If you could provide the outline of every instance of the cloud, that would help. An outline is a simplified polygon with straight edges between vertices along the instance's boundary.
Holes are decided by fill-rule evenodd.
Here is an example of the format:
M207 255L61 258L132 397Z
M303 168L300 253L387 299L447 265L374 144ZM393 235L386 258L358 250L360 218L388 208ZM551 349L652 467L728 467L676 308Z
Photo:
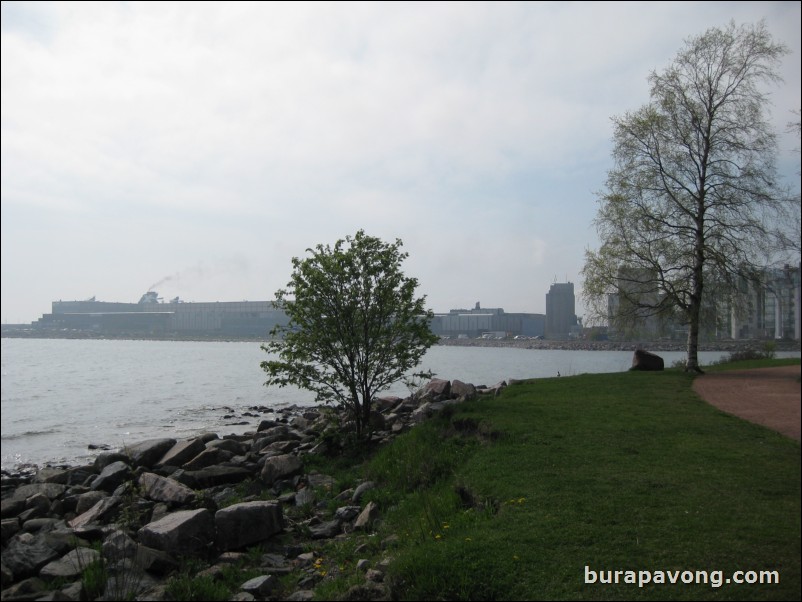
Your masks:
M374 235L404 240L431 302L438 308L474 302L483 282L497 305L544 311L543 298L555 274L576 279L593 232L588 227L595 210L593 191L601 189L610 159L611 116L636 108L648 99L647 74L668 64L686 37L730 20L755 21L766 15L773 32L794 49L785 66L786 84L774 95L777 122L783 130L791 108L799 108L799 3L267 3L2 3L2 149L3 305L32 321L53 300L70 294L114 300L138 299L145 285L166 274L183 274L187 266L225 264L229 257L249 258L249 269L210 279L180 279L182 287L192 290L195 299L266 298L287 281L291 257L320 242L331 243L362 228Z

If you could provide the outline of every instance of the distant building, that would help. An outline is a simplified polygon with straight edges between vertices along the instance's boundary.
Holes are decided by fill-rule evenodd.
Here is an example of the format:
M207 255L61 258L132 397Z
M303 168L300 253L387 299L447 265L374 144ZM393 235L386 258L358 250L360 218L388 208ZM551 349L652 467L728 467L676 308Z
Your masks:
M546 339L561 340L566 340L572 337L577 331L577 319L575 305L574 285L570 282L564 283L553 283L546 297L545 335Z
M446 313L435 314L431 324L431 330L435 335L457 338L478 338L487 334L496 338L502 336L522 336L535 337L544 335L545 318L544 314L514 313L507 313L501 308L482 308L478 301L473 309L453 309Z
M168 303L162 303L155 292L149 291L136 303L103 302L92 299L85 301L57 301L52 303L52 312L44 315L32 324L32 328L43 331L79 331L102 335L131 335L243 337L266 338L273 327L288 322L286 314L269 301L258 301L185 303L176 298Z
M800 267L785 266L781 269L766 269L762 275L760 285L744 281L738 291L730 297L722 298L708 294L702 308L700 323L700 335L702 339L773 339L800 340ZM658 294L653 284L657 279L644 272L633 278L634 271L620 270L618 287L622 294L612 294L608 296L608 318L612 334L620 338L656 338L660 337L687 338L687 325L677 323L677 314L668 307L663 307L664 316L653 315L653 311L637 307L634 301L638 299L646 305L657 306L666 299Z
M747 283L743 284L740 293L730 303L728 333L733 339L789 339L800 340L800 266L794 267L787 265L780 269L767 269L764 274L764 285L760 287Z

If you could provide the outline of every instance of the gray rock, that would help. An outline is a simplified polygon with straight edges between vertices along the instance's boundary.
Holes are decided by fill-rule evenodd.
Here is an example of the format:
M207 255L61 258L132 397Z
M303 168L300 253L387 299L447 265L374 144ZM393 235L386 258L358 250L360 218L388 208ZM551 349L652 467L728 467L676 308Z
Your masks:
M361 506L344 506L337 508L334 515L336 519L342 522L348 522L352 521L357 518L361 510Z
M373 523L379 516L379 510L377 505L373 502L369 502L358 516L354 524L354 529L362 529L367 530L371 528Z
M128 455L118 451L104 451L95 458L94 465L95 471L99 473L107 466L115 462L120 461L128 462L130 459Z
M51 500L55 500L64 494L67 488L65 485L54 483L33 483L18 487L15 491L13 497L15 498L26 499L34 495L39 494Z
M111 493L118 487L126 481L130 475L132 469L124 461L117 461L105 467L98 476L92 483L91 488L94 490L99 490Z
M296 506L312 505L316 501L316 496L314 491L312 487L304 487L295 494L295 498L294 502Z
M78 547L69 552L59 559L53 561L42 567L39 573L39 577L50 578L59 578L70 579L78 577L90 564L100 559L100 554L94 549L82 547Z
M152 473L143 473L139 479L139 484L145 497L158 502L163 502L174 505L182 505L191 503L197 498L196 494L193 490L170 478L163 477Z
M365 492L372 489L377 485L372 481L366 481L357 486L352 496L351 501L354 504L359 504Z
M219 449L231 452L236 455L244 455L247 451L247 447L242 443L238 441L230 439L220 439L211 441L206 444L206 449Z
M326 539L336 537L341 531L341 524L339 520L331 520L314 525L309 527L309 529L312 539Z
M424 386L421 396L425 397L430 394L434 395L437 398L449 398L451 393L451 385L450 381L441 379L433 379Z
M221 463L233 457L233 453L217 447L205 448L194 457L184 464L183 469L190 471L201 470Z
M205 509L174 512L157 521L147 524L138 531L139 540L143 545L174 554L197 554L210 545L214 539L215 522L210 512Z
M144 441L130 446L126 446L123 451L131 458L132 463L136 466L143 466L147 468L152 468L175 444L177 440L170 438L163 438Z
M206 447L203 441L198 438L180 441L176 443L156 462L155 466L176 466L180 467L203 451Z
M298 474L302 471L303 467L301 459L294 455L288 454L267 458L261 472L261 478L266 485L271 486L277 481Z
M241 467L223 466L215 465L199 470L191 471L178 470L170 476L177 481L193 489L207 489L213 487L238 483L253 476L253 471Z
M265 540L282 531L283 527L283 518L281 507L277 502L267 501L252 501L233 505L215 512L214 520L217 531L217 545L222 550L234 550Z
M20 533L11 539L7 547L2 554L2 563L17 578L24 578L36 574L40 568L60 556L59 552L53 548L42 534Z
M132 558L136 556L138 548L137 543L126 533L120 530L116 530L107 536L102 543L102 556L114 562L126 558Z
M103 499L109 495L103 491L89 491L78 496L75 509L76 515L81 515L90 509Z
M476 387L472 384L465 383L458 380L453 380L451 383L451 396L464 400L470 400L476 398Z
M121 501L119 497L105 497L95 504L92 508L68 522L68 525L74 529L82 528L94 523L104 523L111 519L117 512L117 507Z
M263 598L270 595L274 591L278 584L278 579L273 575L265 575L251 579L240 586L242 591L252 594L253 596Z

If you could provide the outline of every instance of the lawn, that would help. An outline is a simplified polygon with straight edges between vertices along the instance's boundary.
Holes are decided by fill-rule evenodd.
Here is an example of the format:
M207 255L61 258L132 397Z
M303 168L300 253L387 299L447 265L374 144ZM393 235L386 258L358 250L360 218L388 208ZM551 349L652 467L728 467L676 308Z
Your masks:
M499 399L474 401L416 428L349 473L375 479L380 486L369 495L381 506L384 520L378 537L398 536L394 549L379 553L393 557L386 580L401 599L666 599L799 600L800 591L800 443L723 413L701 401L691 390L692 377L677 370L655 373L632 372L535 380L509 387ZM779 578L779 584L736 584L725 580L740 577L743 570L745 579L760 578L760 571L773 571L765 578ZM601 584L610 571L621 571L618 584ZM661 571L666 584L624 583L633 579L659 580ZM691 576L708 583L680 583Z

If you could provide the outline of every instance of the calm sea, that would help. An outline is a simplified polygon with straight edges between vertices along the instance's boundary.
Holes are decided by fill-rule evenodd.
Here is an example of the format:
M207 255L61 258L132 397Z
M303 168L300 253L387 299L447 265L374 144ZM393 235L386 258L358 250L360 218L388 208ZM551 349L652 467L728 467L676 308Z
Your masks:
M266 408L315 404L311 395L306 391L265 387L260 362L268 357L258 343L98 340L25 339L2 338L2 469L11 469L22 464L68 463L76 464L88 461L98 452L87 448L91 444L116 447L156 437L186 438L202 431L213 431L222 435L253 430L261 419L271 417ZM489 385L507 379L624 371L631 365L632 351L576 351L437 346L428 351L422 366L447 379ZM723 355L720 351L700 353L702 363L714 362ZM660 353L668 366L684 356L679 352ZM401 384L387 393L405 396L410 392Z

